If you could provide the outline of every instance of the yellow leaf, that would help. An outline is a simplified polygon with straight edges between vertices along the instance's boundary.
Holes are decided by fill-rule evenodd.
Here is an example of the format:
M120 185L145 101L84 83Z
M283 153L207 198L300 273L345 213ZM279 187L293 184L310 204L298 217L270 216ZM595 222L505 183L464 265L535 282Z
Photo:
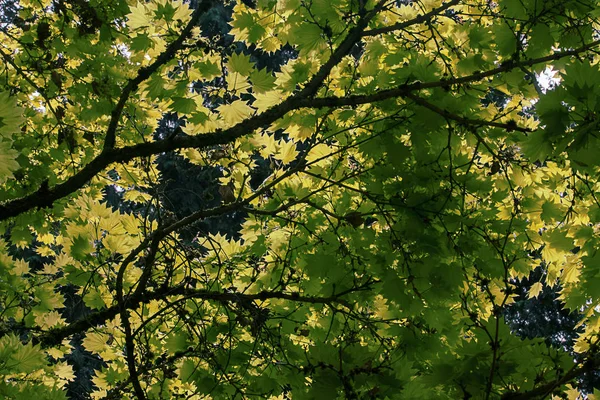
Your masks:
M253 107L257 109L259 113L265 111L275 105L280 103L284 99L281 93L277 91L270 91L270 92L254 94L255 100L253 103Z
M284 142L280 147L280 149L277 155L275 155L275 158L281 160L285 164L287 164L294 160L298 154L295 143L290 141L291 142Z
M61 326L66 325L66 321L63 319L59 313L55 311L50 311L52 312L45 313L36 317L36 322L40 327L44 329L48 329L52 328L56 326Z
M54 275L55 274L59 271L55 264L53 263L47 263L43 264L44 267L42 271L38 272L39 273L50 275Z
M286 128L286 132L290 135L288 136L295 141L299 141L303 142L305 140L309 138L313 135L315 130L314 127L309 127L301 126L293 124L294 125L290 125Z
M91 352L99 353L107 349L107 343L109 339L108 335L102 333L96 332L92 332L87 334L82 343L85 349Z
M128 190L123 196L124 200L133 202L138 203L145 203L153 198L152 197L152 196L147 193L141 192L137 190L133 189L132 190Z
M21 259L19 259L15 261L15 266L12 270L13 274L20 276L20 275L25 274L29 272L29 267L28 263Z
M131 13L127 15L127 24L131 30L136 30L140 28L148 27L153 26L154 20L150 13L151 9L148 9L148 6L142 3L138 3L137 5L130 7Z
M56 375L60 378L64 380L71 381L75 379L75 375L74 375L72 367L65 362L60 362L58 363L57 363L54 370L55 370Z
M241 100L237 100L229 104L225 104L218 107L217 109L227 124L233 125L243 120L255 111L245 103L247 102Z
M172 20L178 21L178 20L185 24L190 20L193 12L189 7L190 6L182 1L177 0L172 2L172 6L176 8L175 13Z
M312 147L308 154L306 158L307 163L312 163L316 161L324 158L328 156L332 151L330 147L324 144L319 144L313 147Z
M236 72L232 72L227 75L226 79L228 87L228 91L237 92L246 92L251 86L247 78Z
M543 284L541 282L537 282L533 284L529 290L528 295L529 298L533 298L538 297L543 288Z
M114 253L126 254L136 246L137 244L131 237L123 235L110 235L103 238L102 242L105 248Z
M280 48L282 44L280 40L276 37L273 36L265 38L260 44L260 47L266 51L271 53L276 51Z
M581 354L586 352L590 349L589 342L584 338L586 337L582 337L578 338L573 348L574 351Z
M64 352L59 349L55 348L48 348L47 350L46 348L46 353L53 358L57 360L63 358L65 354Z
M574 283L579 281L580 270L576 261L576 256L569 256L563 268L561 276L561 281L563 284Z
M261 134L257 134L251 139L251 143L258 148L261 155L265 159L276 153L278 149L277 143L273 135L270 135L266 133Z
M575 400L579 399L581 395L579 391L575 388L574 389L571 385L567 385L568 389L569 388L565 393L567 395L567 399L570 400Z
M55 251L51 248L48 246L44 245L37 248L36 247L36 252L42 256L45 257L47 257L55 255Z

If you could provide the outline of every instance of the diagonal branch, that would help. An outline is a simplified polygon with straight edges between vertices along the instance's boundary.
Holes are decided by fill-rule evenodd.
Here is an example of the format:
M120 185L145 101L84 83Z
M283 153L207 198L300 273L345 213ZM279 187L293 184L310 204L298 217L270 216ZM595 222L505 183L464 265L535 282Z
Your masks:
M137 90L140 84L146 80L162 66L174 58L175 54L181 47L184 41L190 34L192 30L198 23L202 15L212 8L214 0L203 0L194 11L190 20L175 41L171 42L152 64L139 70L136 77L128 81L122 92L116 105L111 112L111 118L106 133L104 144L103 153L114 148L116 140L116 133L123 110L131 94Z
M414 94L409 92L403 96L410 99L415 103L428 109L448 119L456 121L463 125L475 127L486 126L495 127L507 130L508 131L531 132L531 130L527 128L518 127L515 123L502 123L484 120L466 118L441 108Z
M335 50L327 61L321 66L319 70L294 98L309 98L315 95L317 91L329 74L333 67L339 63L345 55L347 55L364 34L364 30L379 11L381 11L388 0L380 0L376 6L358 21L357 25L352 28L341 43Z
M563 375L555 380L528 391L519 393L515 392L510 392L505 394L500 398L503 400L531 400L540 398L544 398L561 386L567 384L584 374L584 373L596 370L600 364L600 359L598 354L593 354L591 358L586 361L583 365L578 366L577 364Z
M0 206L0 221L19 215L35 208L51 207L54 202L75 192L112 163L127 162L135 158L153 155L175 150L189 148L202 148L230 143L241 137L245 136L257 129L272 123L292 110L303 108L317 108L353 106L404 96L411 92L432 88L443 88L480 81L484 78L525 66L530 66L577 55L600 45L600 39L584 45L576 49L558 52L548 56L521 61L505 62L498 67L484 72L479 72L466 76L429 82L418 82L401 85L396 88L381 90L376 93L343 97L303 98L292 96L281 103L230 128L196 136L184 137L135 145L103 152L80 171L64 182L49 189L42 187L30 195L9 201Z
M427 13L410 20L401 22L385 27L371 29L364 32L362 36L364 37L369 36L374 36L382 34L388 33L406 28L412 25L422 23L428 21L437 16L442 12L445 11L451 7L459 4L461 0L454 0L443 4L439 7L434 9Z
M354 291L363 290L360 288L350 289L338 294L325 297L303 295L297 292L269 291L264 291L254 294L235 293L186 288L184 285L175 287L162 288L152 292L145 292L128 299L125 305L127 309L131 310L155 300L164 300L171 296L182 296L189 298L227 302L263 301L271 299L287 300L300 303L321 304L340 304L348 307L348 303L341 297ZM121 312L118 303L106 309L94 312L83 318L66 326L53 329L42 335L33 339L33 343L39 343L45 347L58 345L65 339L75 334L85 332L94 327L100 326L113 319Z

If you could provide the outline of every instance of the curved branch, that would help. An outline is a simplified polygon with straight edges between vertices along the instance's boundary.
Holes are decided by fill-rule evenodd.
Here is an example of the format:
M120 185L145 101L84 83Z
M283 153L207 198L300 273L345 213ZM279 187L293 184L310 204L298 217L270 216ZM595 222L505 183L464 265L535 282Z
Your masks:
M208 11L213 5L213 0L203 0L194 11L188 23L175 41L171 42L152 64L139 70L136 77L130 80L123 89L118 101L111 113L111 118L107 129L104 143L103 152L113 149L116 141L116 133L123 110L132 92L136 91L141 83L146 80L162 66L174 58L176 53L181 47L184 41L189 35L200 19L202 15Z
M362 36L375 36L381 34L389 33L394 31L403 29L415 24L425 22L430 20L434 17L439 15L439 13L445 11L451 7L459 4L461 0L454 0L443 4L439 7L434 9L427 13L410 20L397 23L386 27L376 28L369 30L365 31Z
M439 107L412 93L408 93L404 96L410 99L415 103L436 113L448 119L456 121L464 125L475 127L485 126L496 127L509 131L530 132L532 131L530 129L517 126L516 123L502 123L477 119L472 119L466 118Z
M281 103L230 128L196 136L175 138L104 151L80 171L66 181L49 189L42 187L35 192L22 198L11 200L0 206L0 221L16 216L33 209L52 206L54 202L75 192L112 163L129 161L138 157L148 156L185 148L202 148L230 143L243 136L247 135L257 129L272 123L292 110L303 108L318 108L352 106L386 100L392 98L403 97L411 92L433 88L441 88L480 81L484 78L525 66L530 66L577 55L600 45L600 39L573 50L558 52L548 56L528 60L507 62L494 69L457 78L428 82L418 82L401 85L395 88L383 90L370 94L341 97L309 98L290 97Z
M212 300L223 302L239 302L274 299L287 300L300 303L321 304L340 304L345 306L349 304L340 297L356 291L362 290L362 288L349 289L341 293L325 297L301 295L297 292L288 293L281 291L264 291L254 294L231 293L187 288L182 286L167 288L162 288L152 292L144 292L127 300L125 304L128 311L155 300L162 300L172 296L182 296L192 299ZM82 319L60 328L53 329L32 340L35 344L39 343L44 347L59 345L63 340L75 334L85 332L91 328L99 326L116 317L120 312L118 303L104 310L95 312Z
M530 400L547 396L559 387L572 381L587 372L595 370L600 364L600 354L596 354L584 364L579 366L575 365L562 376L553 381L537 387L529 391L518 393L512 392L504 394L501 398L503 400Z

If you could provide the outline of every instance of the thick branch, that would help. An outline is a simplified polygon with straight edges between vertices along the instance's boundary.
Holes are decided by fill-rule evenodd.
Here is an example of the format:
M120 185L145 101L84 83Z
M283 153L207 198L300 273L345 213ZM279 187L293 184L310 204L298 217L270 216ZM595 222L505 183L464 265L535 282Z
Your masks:
M368 25L369 21L382 9L387 0L380 0L378 4L368 13L358 21L357 25L350 29L350 30L342 42L335 50L327 61L321 66L319 70L295 97L298 98L309 98L315 95L317 91L329 74L332 68L340 62L345 55L347 55L364 34L364 30Z
M329 97L313 99L309 101L303 101L300 107L316 108L352 106L371 103L399 97L406 97L408 93L426 89L439 88L448 88L453 86L481 81L485 78L493 76L502 73L509 72L516 68L531 66L580 54L584 52L600 45L600 39L573 50L558 52L548 56L533 59L518 61L508 61L502 64L498 67L487 71L474 73L466 76L429 82L417 82L400 85L394 88L381 90L375 93L360 95L354 95L343 97Z
M291 111L300 108L331 108L364 104L405 96L411 92L433 88L440 88L480 81L484 78L525 66L531 66L579 54L599 45L600 39L573 50L558 52L544 57L516 62L516 61L507 62L494 69L457 78L428 82L418 82L401 85L395 88L383 90L371 94L342 97L306 98L291 97L281 103L262 113L239 123L231 128L197 136L184 137L161 141L146 143L103 152L80 171L63 183L57 185L50 189L42 188L35 192L22 198L9 201L0 207L0 222L35 208L50 207L55 201L73 193L111 164L117 162L127 162L138 157L148 156L184 148L202 148L229 143L275 121Z

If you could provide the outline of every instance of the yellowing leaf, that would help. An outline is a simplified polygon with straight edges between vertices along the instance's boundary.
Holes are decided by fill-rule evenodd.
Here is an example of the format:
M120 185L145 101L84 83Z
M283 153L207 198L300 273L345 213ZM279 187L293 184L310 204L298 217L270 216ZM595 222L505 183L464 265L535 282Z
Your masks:
M143 3L137 3L137 5L130 7L131 13L127 15L127 24L131 30L136 30L142 28L149 27L153 25L154 19L150 13L151 11L147 5Z
M244 101L240 100L236 100L230 104L225 104L218 107L217 109L225 121L229 125L233 125L243 120L255 111L250 107Z
M276 37L272 36L266 38L260 43L260 47L266 51L267 52L271 53L276 51L280 49L282 44L280 40Z
M99 353L107 349L107 343L109 339L109 336L103 333L97 332L89 332L83 340L83 345L85 349L91 352Z
M124 197L123 195L124 200L131 201L137 203L145 203L151 200L153 198L150 194L138 191L138 190L133 189L125 192Z
M308 163L312 163L323 158L332 153L332 151L331 147L321 143L311 148L307 155L306 160Z
M130 251L137 246L138 242L135 241L130 237L126 235L110 235L110 234L105 237L102 240L104 247L113 253L127 254Z
M572 257L567 257L567 261L564 266L562 272L560 279L563 284L575 283L579 281L580 270L576 259L574 258L577 256L570 256Z
M62 379L67 381L71 381L75 379L75 375L73 372L73 368L65 362L59 362L54 368L54 370L57 376Z
M40 315L36 317L36 323L44 329L48 329L52 328L56 326L61 326L66 324L66 322L57 311L51 311Z
M567 399L570 400L577 400L581 398L581 393L575 388L570 385L567 385L568 389L565 393L567 395Z
M528 292L528 297L530 298L534 298L538 297L540 293L543 289L543 284L540 282L535 282L531 287Z
M281 160L284 164L288 164L294 160L298 154L295 143L290 141L291 142L284 142L280 147L279 152L275 156L275 158Z
M254 94L255 100L253 103L253 107L254 107L260 112L265 111L275 105L279 104L283 100L281 92L275 91L270 91L270 92Z
M226 78L227 84L227 89L232 92L244 92L248 90L251 86L246 77L236 72L233 72L228 74Z
M23 260L19 259L15 261L14 266L14 267L11 272L16 275L19 276L21 275L29 272L29 264Z

